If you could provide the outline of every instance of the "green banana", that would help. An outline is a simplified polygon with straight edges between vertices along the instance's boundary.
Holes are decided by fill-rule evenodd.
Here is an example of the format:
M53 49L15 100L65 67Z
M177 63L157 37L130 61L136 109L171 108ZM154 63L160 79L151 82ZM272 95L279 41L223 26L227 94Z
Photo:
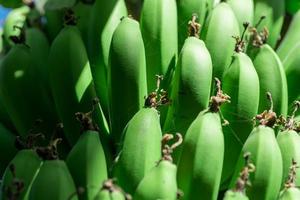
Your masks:
M93 83L88 59L80 33L77 27L73 25L66 25L62 31L58 35L51 45L48 62L49 70L50 84L58 114L64 125L65 136L70 144L75 144L79 136L79 132L80 128L74 115L78 110L87 111L90 105L90 103L96 96ZM102 132L107 132L105 126L105 119L101 113L101 108L100 105L97 109L96 115L100 116L100 123L97 122L100 127Z
M9 130L0 123L0 176L1 178L3 174L5 169L9 162L10 162L17 152L17 151L14 145L15 137Z
M177 0L178 20L178 49L181 50L182 46L183 46L188 35L187 29L188 25L188 23L192 15L194 15L198 16L200 25L203 25L210 9L208 5L208 2L212 2L212 0Z
M250 154L245 154L244 157L246 162L244 167L240 173L239 177L236 182L235 186L236 187L232 189L227 191L224 196L223 200L249 200L245 193L246 187L251 184L249 181L249 179L250 173L255 171L255 167L250 161Z
M127 14L126 6L124 0L96 0L94 4L91 12L88 35L87 48L89 58L91 65L91 69L95 86L96 92L104 111L105 115L108 116L109 105L109 101L111 101L108 96L108 79L107 74L109 62L109 52L111 44L112 36L115 30L119 23L121 17L126 16Z
M32 185L29 197L30 200L40 200L42 199L47 200L51 200L55 199L60 200L64 200L68 199L77 200L78 198L76 194L76 188L74 182L65 162L62 160L45 160L40 169L38 174L35 179Z
M300 42L298 42L293 48L283 60L282 58L282 63L284 67L286 75L287 80L288 92L288 100L290 105L293 101L298 99L300 95L300 91L298 87L295 86L298 85L299 80L298 82L299 72L298 67L300 63L300 60L298 55L300 48Z
M220 183L223 163L224 149L224 139L219 111L219 107L223 102L227 102L229 98L228 96L222 93L219 80L216 79L218 91L217 96L213 96L211 99L211 104L209 108L199 113L199 114L189 127L186 134L180 158L179 157L177 176L178 186L184 193L183 199L190 200L199 199L199 195L204 199L217 199L218 192Z
M296 131L298 131L299 121L296 120L294 116L298 109L300 105L300 101L296 101L294 104L294 109L291 115L286 118L282 117L281 116L281 120L283 127L283 129L278 133L277 137L277 141L281 151L283 163L283 184L289 175L290 164L292 161L295 162L300 163L300 153L299 149L300 145L300 137ZM296 175L295 181L294 179L296 185L300 185L300 177ZM300 169L297 168L295 172L295 173L300 174Z
M37 119L44 119L44 123L41 124L41 129L45 134L49 134L52 130L53 123L49 120L49 116L44 112L45 108L43 106L43 97L41 94L43 89L38 80L37 80L40 75L36 72L36 68L31 50L21 39L23 36L15 37L14 38L17 44L11 48L7 55L3 59L1 63L0 74L0 92L3 103L11 119L19 134L23 136L27 134Z
M68 155L66 162L72 176L77 187L83 187L85 192L81 195L79 195L79 199L86 200L94 199L97 194L98 190L98 186L102 184L103 181L107 179L107 170L105 156L101 142L99 137L99 133L92 122L88 114L82 113L76 113L77 117L81 122L83 127L82 134ZM88 120L87 124L85 120Z
M73 9L75 13L75 14L78 18L78 22L77 26L81 33L83 41L84 41L86 48L88 44L88 35L91 12L93 8L93 4L91 3L86 3L83 1L79 1L74 7Z
M109 63L110 61L108 79L109 87L108 89L110 97L110 121L112 137L115 143L119 143L121 137L122 131L128 122L139 109L142 108L144 102L144 98L147 94L146 66L145 57L144 45L138 22L128 17L124 17L114 32L112 39ZM136 49L136 51L127 51L130 49Z
M169 140L173 138L173 135L165 134L162 140L162 147L163 157L158 161L157 165L150 170L141 181L138 186L135 192L133 199L142 200L151 200L155 199L168 200L177 200L177 183L176 178L177 168L175 164L173 164L173 160L171 154L176 147L182 143L182 136L177 133L178 141L170 147L166 144Z
M300 137L297 132L296 132L292 130L287 130L283 131L280 131L277 136L277 141L280 148L282 154L283 164L283 182L287 178L291 161L293 159L299 163L300 161L300 153L299 149L300 141ZM298 176L297 175L296 184L299 185L300 183L300 177ZM297 174L299 174L300 170L298 168L297 170Z
M279 200L298 200L300 197L300 192L299 188L293 187L289 188L287 188L282 191L278 199Z
M175 66L178 48L177 43L177 17L176 0L144 0L143 7L141 13L140 26L143 39L145 45L145 49L147 72L147 80L148 92L157 87L156 86L155 76L158 75L156 74L165 76L162 82L162 84L166 90L169 85Z
M249 199L253 199L267 200L276 199L278 196L281 184L282 176L282 168L283 164L280 149L275 137L275 133L272 127L276 121L276 113L273 112L272 107L272 99L270 93L268 93L268 97L271 102L271 109L262 113L255 118L259 120L260 124L252 130L243 147L241 152L240 157L237 163L230 187L232 187L236 180L240 171L243 166L243 156L246 152L251 154L251 160L254 165L256 169L254 175L250 177L251 186L246 192Z
M172 103L169 108L164 126L164 131L169 132L179 132L184 136L192 121L196 118L200 111L204 110L208 107L211 90L212 74L212 60L204 42L196 37L198 36L199 30L194 30L195 35L192 35L186 39L180 54L177 64L175 72L171 94ZM199 26L195 21L195 16L190 24L191 28Z
M212 11L208 17L208 21L205 25L201 33L201 37L204 41L211 55L213 67L213 77L218 77L216 78L222 79L224 72L230 64L235 44L234 40L231 39L232 36L239 36L239 27L238 22L230 6L226 3L222 2L215 7ZM226 21L223 20L226 19Z
M285 6L286 10L288 13L293 15L294 14L298 11L300 10L300 2L297 0L285 0Z
M264 96L267 92L271 92L274 104L274 111L280 115L286 116L288 108L288 96L287 81L285 73L281 62L279 58L272 48L268 44L264 44L257 48L252 49L250 53L252 60L253 58L253 63L258 75L260 84L260 97ZM264 98L260 98L259 108L258 111L259 113L263 111L265 107L267 107L268 101Z
M281 36L280 35L281 29L283 24L285 13L285 0L254 0L254 22L258 22L261 17L265 15L265 20L258 26L258 30L262 30L265 26L269 31L269 37L267 41L267 42L270 46L274 48L276 45Z
M42 164L42 161L33 149L23 149L18 152L12 160L5 171L1 188L2 192L2 196L1 199L3 200L7 199L11 199L10 194L11 196L10 191L14 191L17 193L12 195L17 195L18 199L22 199L26 200L31 198L29 198L29 193L32 187L32 184L36 177ZM23 185L23 187L16 189L12 188L14 183L16 179L21 181Z
M124 130L123 136L124 134L123 146L119 156L116 163L115 170L115 174L121 187L126 191L130 193L134 192L139 183L147 172L156 165L156 162L160 159L162 131L161 131L158 111L154 108L143 108L136 113L128 123Z
M245 53L239 51L239 45L243 38L237 38L236 52L233 56L231 64L225 72L223 78L223 91L231 97L231 103L224 105L221 109L224 118L230 122L230 124L223 128L224 133L225 145L224 163L222 173L222 179L221 183L227 185L226 181L229 181L234 171L235 164L239 157L239 155L243 145L253 128L253 123L252 119L257 115L260 97L259 88L260 85L258 76L251 60ZM245 25L245 30L248 28Z
M290 53L293 50L298 43L300 38L299 34L300 28L300 11L298 11L294 16L285 35L276 52L282 61L288 58Z
M68 168L64 160L59 160L59 156L57 150L57 144L63 140L60 138L54 139L52 138L48 146L42 147L36 147L36 153L44 160L36 177L32 184L32 186L29 195L29 200L42 200L40 199L51 200L55 199L60 200L78 200L78 194L80 190L77 191L76 187Z
M292 160L292 164L289 168L289 175L285 184L285 186L283 190L280 193L278 200L296 200L300 198L300 191L298 187L296 185L296 178L298 173L298 169L297 162L294 160Z
M4 37L3 44L6 52L12 45L13 47L14 43L10 40L10 36L15 35L19 35L20 33L20 29L15 28L16 26L21 27L23 27L25 23L26 19L26 17L30 11L30 8L27 6L23 6L12 10L7 16L4 22L3 27L3 35Z
M100 190L97 195L93 200L130 200L132 199L130 195L125 193L122 189L115 184L113 179L109 179L105 181L104 180L102 188Z
M243 24L246 22L247 22L251 25L253 25L254 15L254 4L253 0L246 0L242 1L236 0L227 0L227 2L232 9L235 15L239 25L240 34L242 34L244 30L244 28Z
M49 41L53 42L53 41L61 30L63 29L63 11L61 10L45 10L45 14L46 24L45 22L44 28L48 38L49 38Z

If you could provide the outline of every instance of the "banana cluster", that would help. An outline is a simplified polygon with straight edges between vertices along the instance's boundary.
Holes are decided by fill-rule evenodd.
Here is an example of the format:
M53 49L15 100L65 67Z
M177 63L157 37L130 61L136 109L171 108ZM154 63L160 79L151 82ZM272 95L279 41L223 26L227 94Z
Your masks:
M5 20L0 41L0 200L174 200L178 199L189 200L300 200L300 195L300 117L296 113L300 105L300 69L300 4L297 0L178 0L1 0L0 5L13 8Z

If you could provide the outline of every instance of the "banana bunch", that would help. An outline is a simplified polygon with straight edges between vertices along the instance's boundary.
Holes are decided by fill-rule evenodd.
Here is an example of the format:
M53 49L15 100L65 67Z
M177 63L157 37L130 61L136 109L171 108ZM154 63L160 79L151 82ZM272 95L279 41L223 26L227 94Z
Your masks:
M0 0L0 6L11 8L0 30L0 200L113 200L218 200L300 200L300 171L300 115L298 111L300 104L300 0L84 0Z

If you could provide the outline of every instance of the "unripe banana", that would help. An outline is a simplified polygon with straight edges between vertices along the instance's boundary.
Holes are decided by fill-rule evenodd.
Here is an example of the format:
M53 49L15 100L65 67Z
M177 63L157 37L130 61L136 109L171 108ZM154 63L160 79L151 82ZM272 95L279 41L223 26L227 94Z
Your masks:
M43 90L38 81L33 82L40 75L36 73L36 67L32 59L31 49L22 42L12 47L8 54L3 59L1 63L0 74L0 90L2 101L14 125L21 136L27 135L28 132L37 119L45 119L41 125L42 131L46 134L52 132L53 123L49 120L49 116L45 115L42 99L43 99L41 93Z
M244 193L239 191L235 192L235 191L230 190L226 192L223 200L249 200L249 199Z
M290 24L287 33L286 33L284 38L280 44L280 45L277 50L277 53L280 58L282 61L286 59L289 55L291 50L292 51L296 45L298 45L300 37L299 35L300 29L300 11L298 11L294 16L291 23Z
M223 163L224 149L224 139L220 116L218 112L221 103L217 100L220 99L224 102L228 101L228 96L223 94L220 88L220 81L217 83L218 95L211 98L212 101L209 109L207 109L199 113L188 129L185 137L180 158L179 157L177 176L178 186L184 193L183 199L188 200L194 200L199 199L199 196L204 199L217 199L218 192L220 183Z
M1 188L2 192L2 196L1 199L4 200L8 199L7 200L11 199L8 195L9 191L15 191L14 185L13 184L16 179L22 182L23 186L19 192L18 197L19 199L23 199L25 200L30 199L29 197L29 193L32 187L32 184L36 177L42 164L42 160L39 157L34 150L25 149L19 151L12 160L5 171Z
M79 199L86 200L94 199L98 192L98 188L107 177L107 169L104 151L100 140L98 131L94 130L93 124L91 123L89 128L87 127L83 127L84 129L80 137L77 142L73 147L68 156L66 162L77 188L82 187L84 188L84 193L81 195L79 195ZM85 114L80 113L83 117ZM83 124L83 120L81 123Z
M281 192L279 197L278 200L298 200L300 197L300 192L299 188L295 187L290 187L292 188L287 188L285 189Z
M0 123L0 176L1 178L3 174L5 169L8 164L12 159L15 155L17 151L14 145L15 137L9 130Z
M224 118L229 121L229 125L223 128L224 133L225 145L224 163L222 173L222 181L226 186L226 181L229 181L234 171L235 164L237 161L243 145L253 128L253 123L252 119L257 115L260 97L259 90L259 79L251 60L247 55L241 52L233 54L233 59L229 68L225 71L223 79L223 91L231 97L231 104L225 104L221 109Z
M211 55L213 66L213 77L217 77L221 80L224 72L230 64L235 44L234 40L231 40L232 36L239 36L239 27L238 22L232 10L228 4L224 2L222 2L215 7L212 11L208 17L208 23L206 23L201 33L201 37L204 41Z
M20 34L20 30L15 28L16 27L14 26L23 27L26 19L27 14L29 13L30 9L28 6L23 6L12 10L7 16L4 23L3 28L3 34L4 38L3 43L5 49L7 50L12 46L15 44L8 38L13 35L18 35Z
M146 67L144 45L138 22L128 17L124 17L114 32L112 39L110 55L109 76L108 76L110 103L110 115L112 136L115 143L119 143L121 138L122 132L128 122L139 109L143 107L144 98L147 94ZM137 49L134 51L127 51L130 49Z
M47 22L45 25L45 31L47 35L47 36L52 43L53 41L61 30L62 28L63 30L63 11L61 10L45 10L45 17L47 21Z
M288 162L293 164L289 166L289 172L288 176L284 185L284 188L280 193L278 200L296 200L300 198L300 191L298 187L297 186L297 181L296 179L299 171L296 169L300 166L297 165L297 160L296 162L293 158L291 163L291 161Z
M155 199L168 200L176 200L177 198L177 186L176 175L177 169L176 165L171 162L168 160L161 160L155 167L149 171L141 181L138 186L135 192L133 199L136 200L151 200Z
M175 164L173 164L172 154L177 147L181 144L183 140L181 134L178 133L176 134L178 141L170 146L167 143L174 138L172 134L165 134L162 139L161 143L162 149L162 158L158 162L156 166L149 171L141 181L138 186L136 190L134 195L134 199L141 200L151 200L155 199L170 200L176 200L178 196L177 182L176 179L177 168Z
M42 165L37 176L36 177L32 185L29 197L30 200L42 200L40 199L47 200L64 200L68 199L73 200L78 200L76 193L76 188L73 180L65 162L62 160L46 160Z
M286 75L287 80L288 92L288 98L289 104L290 106L293 102L294 101L298 99L300 95L300 92L299 87L295 87L297 86L299 82L299 78L300 72L298 69L298 67L300 63L299 54L300 46L300 42L299 42L292 48L294 49L291 49L286 57L282 59L282 63L284 67Z
M250 200L254 200L258 199L263 200L272 200L277 198L279 193L281 184L282 176L282 158L280 150L276 140L274 130L271 128L264 125L260 125L254 128L245 143L241 152L239 160L237 163L234 175L232 180L231 187L236 180L241 169L243 165L243 156L246 152L251 154L251 160L256 168L254 175L250 177L251 187L247 191L247 195Z
M212 0L177 0L178 20L178 50L180 51L185 42L185 41L188 36L187 27L188 29L188 23L192 15L194 14L199 17L199 22L202 26L203 25L207 16L208 12L210 8L207 6L208 2L212 2Z
M78 16L78 22L77 26L81 33L83 41L84 41L86 48L88 44L89 25L90 23L90 18L94 4L92 3L87 3L83 1L79 1L74 7L74 12L76 16L77 18Z
M89 110L90 103L96 96L93 83L88 59L83 42L81 38L80 33L77 27L72 25L66 25L53 42L51 47L48 61L50 81L50 84L52 91L58 114L64 125L65 136L70 144L75 144L79 136L79 132L80 128L74 115L78 110L86 111ZM105 124L105 117L101 118L101 109L100 105L97 109L96 115L100 116L100 122L97 122L103 132L106 132L105 127L101 125Z
M286 116L288 107L288 96L287 81L285 73L281 62L279 58L272 48L267 44L265 44L258 48L254 48L250 54L252 54L253 63L258 75L260 84L260 95L261 97L265 96L266 92L270 92L272 94L272 98L274 103L274 110L278 115L282 115ZM268 105L268 101L264 98L260 98L258 113L262 112L267 105Z
M177 17L176 0L145 0L142 9L140 22L141 30L142 35L145 46L145 50L147 71L147 81L148 91L153 90L156 86L155 75L163 75L164 79L162 80L162 84L166 90L169 85L175 66L178 48L177 43Z
M192 36L187 38L180 53L175 72L171 94L172 103L169 108L166 120L164 126L164 131L169 132L178 132L184 135L191 123L197 116L200 112L208 107L211 90L212 74L212 63L210 55L203 41L195 37Z
M261 17L264 16L266 17L264 21L258 26L258 31L262 30L265 26L269 31L269 37L267 41L267 42L270 46L274 48L276 45L281 36L280 35L281 29L283 24L285 13L285 0L254 0L254 23L258 22Z
M161 142L162 134L160 126L159 117L158 111L153 108L143 108L139 111L138 111L128 123L124 130L124 138L123 147L121 151L115 167L115 174L121 187L126 191L130 193L134 192L139 183L147 172L156 165L156 162L160 159L161 155Z
M300 137L297 132L296 132L292 130L285 130L287 131L280 132L278 133L277 138L278 143L282 154L283 164L283 182L287 178L291 161L292 161L293 158L297 163L300 163L300 150L299 152L300 144ZM296 182L296 186L300 184L300 176L297 176ZM300 169L297 169L297 174L300 174Z
M247 22L251 25L253 25L254 15L254 4L253 0L246 0L242 1L238 0L227 0L227 2L232 9L235 15L239 25L240 35L244 30L244 28L243 23Z
M109 106L107 69L109 64L109 52L113 33L118 25L121 17L126 16L127 14L126 6L124 0L97 0L94 4L91 12L89 28L88 35L88 47L87 47L89 59L91 64L91 69L95 85L96 93L99 99L104 111L105 115L107 116Z
M104 180L103 185L96 197L92 200L131 200L131 196L125 193L121 188L116 185L115 186L114 180L110 179L109 179L105 181Z

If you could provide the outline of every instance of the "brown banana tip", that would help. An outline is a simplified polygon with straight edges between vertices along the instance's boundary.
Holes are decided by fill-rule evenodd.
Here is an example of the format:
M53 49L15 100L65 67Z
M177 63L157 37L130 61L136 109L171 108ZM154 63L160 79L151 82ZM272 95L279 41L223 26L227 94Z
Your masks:
M199 38L201 26L198 22L197 24L198 15L194 13L192 16L191 20L188 23L188 34L190 37L194 37Z
M286 182L285 183L285 188L297 187L296 186L296 181L297 169L300 167L296 164L298 163L294 160L294 157L292 160L292 164L291 164L288 177Z
M276 123L278 122L276 113L273 110L273 101L272 96L270 92L267 92L267 98L270 102L270 106L269 110L266 110L256 116L255 119L258 120L260 125L264 125L272 128L273 127L278 124Z
M221 105L223 105L225 103L230 103L230 97L221 90L221 81L217 78L215 77L216 86L217 92L216 96L212 96L210 100L210 104L209 109L211 112L219 112Z

